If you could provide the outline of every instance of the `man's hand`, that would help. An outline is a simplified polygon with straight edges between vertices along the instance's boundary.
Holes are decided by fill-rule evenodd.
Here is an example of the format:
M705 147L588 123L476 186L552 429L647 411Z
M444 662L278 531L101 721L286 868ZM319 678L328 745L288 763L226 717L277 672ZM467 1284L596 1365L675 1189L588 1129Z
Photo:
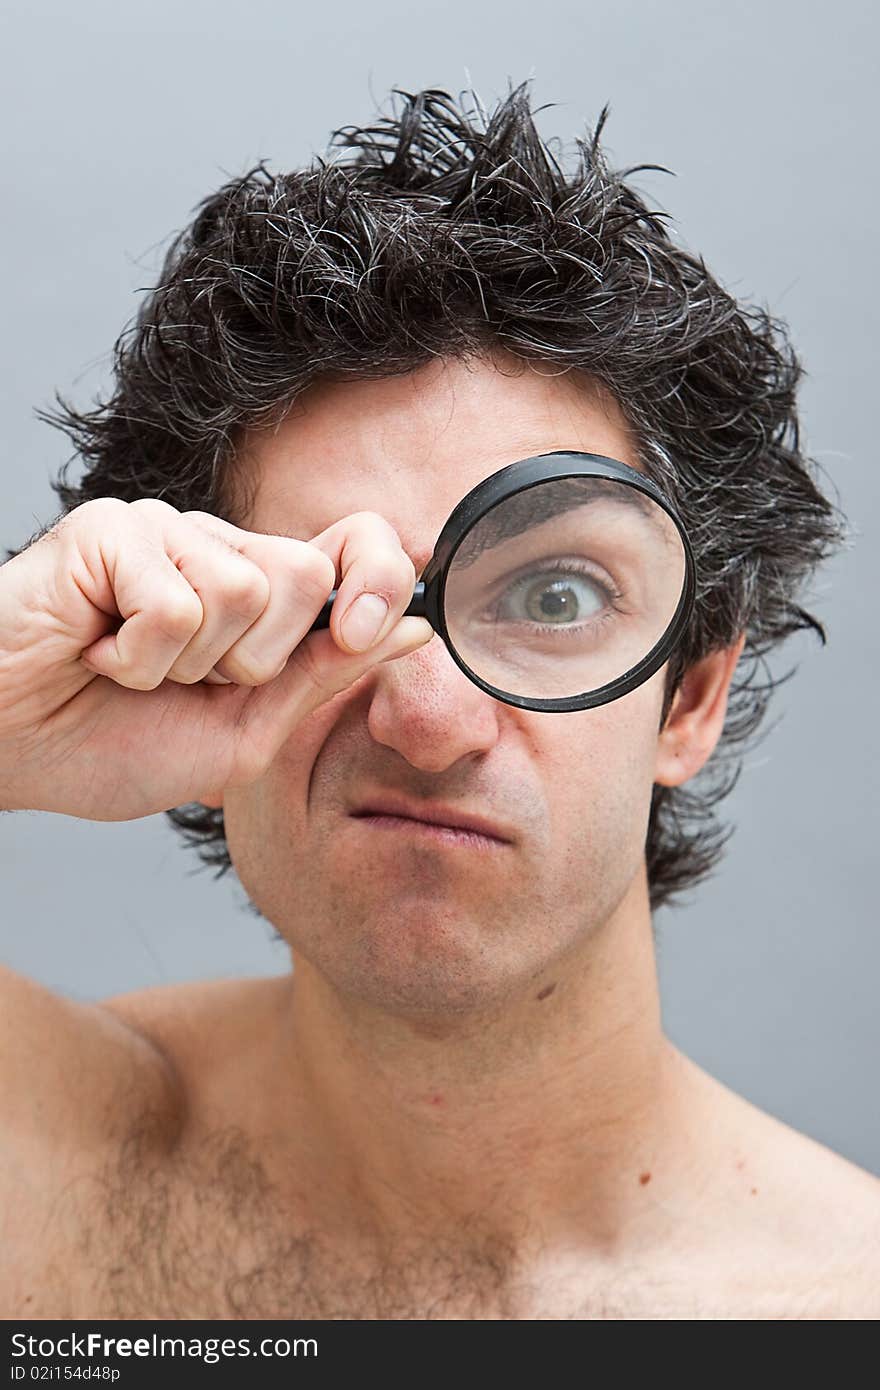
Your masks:
M378 513L360 512L340 520L309 542L246 531L203 511L180 512L158 498L126 502L106 497L82 504L0 569L0 808L52 811L99 821L127 820L147 816L259 778L301 719L381 662L413 652L434 635L426 619L402 616L412 597L416 573L393 528ZM367 651L359 650L367 632L348 619L350 603L365 594L368 616L387 614ZM310 633L311 626L334 586L338 588L329 629Z

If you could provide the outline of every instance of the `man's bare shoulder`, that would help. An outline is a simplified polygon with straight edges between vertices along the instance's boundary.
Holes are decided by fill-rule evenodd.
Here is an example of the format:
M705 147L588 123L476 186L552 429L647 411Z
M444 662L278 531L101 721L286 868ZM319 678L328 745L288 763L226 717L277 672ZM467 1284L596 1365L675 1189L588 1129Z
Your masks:
M289 995L290 975L240 979L233 978L155 986L104 999L101 1006L163 1053L192 1098L227 1061L245 1060L264 1044L273 1015Z
M706 1184L705 1208L726 1236L734 1278L741 1267L744 1297L763 1258L768 1277L768 1300L771 1305L780 1300L793 1311L769 1315L827 1319L871 1319L880 1317L880 1179L828 1147L763 1110L683 1058L692 1072L700 1102L695 1113L699 1123L714 1125L719 1151L727 1155L717 1179Z
M77 1000L5 967L0 970L0 1071L2 1078L2 1126L6 1150L28 1163L39 1163L41 1152L49 1156L56 1170L66 1157L125 1130L133 1110L160 1112L170 1101L176 1085L166 1059L147 1039L98 1002Z
M92 1193L82 1223L90 1229L98 1200L94 1178L136 1134L143 1153L162 1152L175 1143L184 1111L174 1067L150 1038L100 1003L72 998L7 968L0 970L0 1131L0 1245L6 1258L0 1264L0 1307L33 1311L36 1290L44 1286L50 1265L64 1281L64 1243L70 1222L78 1224L86 1188ZM47 1265L44 1245L34 1232L51 1229L53 1256Z
M246 1135L252 1123L252 1102L259 1102L260 1078L264 1078L279 1016L289 1005L292 976L288 973L280 976L223 979L156 986L103 1000L103 1007L163 1056L172 1071L180 1094L185 1131L180 1138L193 1139L223 1130L237 1129Z

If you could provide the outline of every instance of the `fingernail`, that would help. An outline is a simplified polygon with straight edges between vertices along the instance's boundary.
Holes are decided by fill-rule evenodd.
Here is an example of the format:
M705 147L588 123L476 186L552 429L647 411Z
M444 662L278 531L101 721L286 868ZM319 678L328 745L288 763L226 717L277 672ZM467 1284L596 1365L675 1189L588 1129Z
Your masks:
M351 649L362 652L368 649L375 641L386 619L389 606L386 600L374 594L366 593L360 596L349 609L342 622L341 631L344 640Z

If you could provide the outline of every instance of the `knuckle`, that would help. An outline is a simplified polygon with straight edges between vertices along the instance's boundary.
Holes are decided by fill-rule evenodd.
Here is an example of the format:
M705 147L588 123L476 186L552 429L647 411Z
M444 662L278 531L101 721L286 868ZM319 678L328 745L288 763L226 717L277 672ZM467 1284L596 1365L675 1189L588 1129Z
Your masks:
M163 682L164 677L160 675L145 676L139 677L137 685L133 688L143 691L151 691L157 689Z
M276 661L269 662L265 657L261 658L259 654L245 651L225 656L222 662L215 664L218 672L240 685L255 686L266 684L277 677L283 669L283 663L280 667Z
M202 677L201 672L191 668L181 667L175 665L167 672L167 679L173 680L175 683L189 685L196 684Z
M401 557L388 556L383 564L380 557L371 556L369 570L364 580L365 589L386 598L392 606L396 603L407 604L411 598L415 582L415 566L406 554Z
M224 580L224 601L232 611L244 617L257 616L267 607L270 598L271 588L269 580L264 571L248 561L231 567Z
M170 514L177 516L180 514L170 504L159 498L151 497L144 497L135 499L126 505L139 513L165 518Z
M129 525L134 527L152 550L158 546L164 549L164 537L173 533L181 515L169 504L158 498L147 497L136 499L126 505Z
M371 542L386 546L395 554L403 553L400 537L396 529L387 519L379 513L374 511L364 511L355 515L364 530L369 532Z
M152 617L151 624L162 636L173 642L185 641L192 637L201 627L204 617L204 610L198 597L193 590L190 598L185 594L175 595L167 599Z
M364 567L368 574L366 586L371 592L376 592L391 600L405 589L409 588L408 599L416 580L415 567L410 557L403 548L399 536L391 524L378 513L365 511L354 515L362 524L363 553L368 559Z
M351 514L351 520L355 521L360 525L379 529L385 533L396 536L394 529L385 517L376 511L366 509Z
M299 588L305 591L308 597L323 602L336 584L336 568L333 562L325 552L307 542L303 542L297 554L297 579Z
M141 691L151 691L158 688L164 678L162 674L148 673L139 667L126 669L116 677L116 682L128 688Z
M68 513L65 522L69 525L75 525L83 523L90 525L100 526L102 522L109 522L124 514L128 514L129 504L117 498L109 497L92 498L81 504Z

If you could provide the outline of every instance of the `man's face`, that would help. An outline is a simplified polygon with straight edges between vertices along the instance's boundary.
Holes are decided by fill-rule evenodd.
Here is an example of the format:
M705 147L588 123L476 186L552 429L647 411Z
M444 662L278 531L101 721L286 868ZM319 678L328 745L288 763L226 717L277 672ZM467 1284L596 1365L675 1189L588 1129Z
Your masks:
M549 982L574 965L597 933L647 907L644 855L665 670L623 698L593 710L556 714L519 710L496 701L470 683L437 636L415 653L378 667L302 721L259 781L224 794L225 829L234 865L249 896L293 948L341 992L391 1012L435 1017L499 1003ZM304 395L276 433L253 433L247 458L258 482L254 510L235 521L247 529L309 540L341 517L363 510L376 511L392 524L420 576L448 513L475 484L516 459L557 449L592 451L638 466L633 444L621 411L581 378L529 369L498 353L492 360L435 362L405 377L317 385ZM350 813L387 792L479 815L504 827L512 842L485 848L437 843L419 834L380 829Z

